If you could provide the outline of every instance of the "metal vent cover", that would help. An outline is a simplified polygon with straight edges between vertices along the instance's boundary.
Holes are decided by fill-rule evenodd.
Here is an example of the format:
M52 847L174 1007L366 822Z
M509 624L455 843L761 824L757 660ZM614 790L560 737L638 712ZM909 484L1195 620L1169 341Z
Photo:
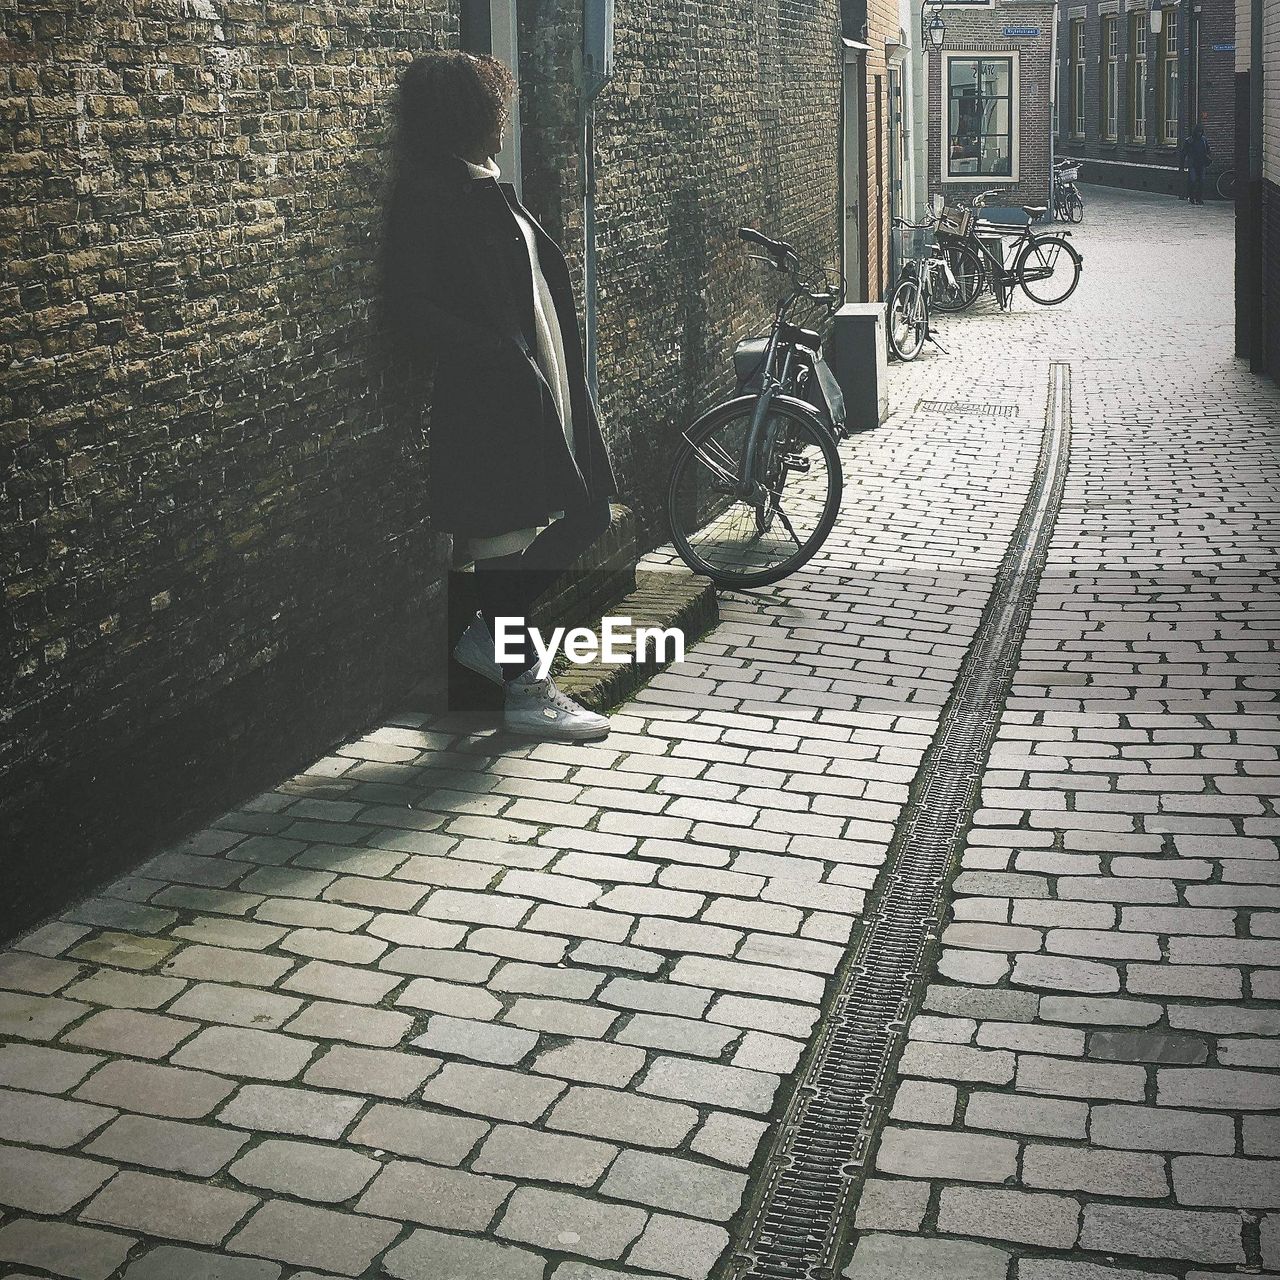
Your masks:
M974 416L1014 417L1020 415L1020 407L1016 404L984 403L961 401L920 400L917 406L917 411L936 412Z

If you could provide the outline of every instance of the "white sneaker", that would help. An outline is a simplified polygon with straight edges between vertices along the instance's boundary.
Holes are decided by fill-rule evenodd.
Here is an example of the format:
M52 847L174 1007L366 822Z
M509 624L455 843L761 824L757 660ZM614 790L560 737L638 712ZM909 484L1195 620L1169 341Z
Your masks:
M495 659L495 642L482 615L477 613L453 650L453 657L458 663L495 684L502 685L504 681L502 669Z
M607 736L610 730L609 718L585 709L559 690L550 678L538 679L534 671L529 671L507 684L503 715L504 728L509 732L551 740L577 741L598 739Z

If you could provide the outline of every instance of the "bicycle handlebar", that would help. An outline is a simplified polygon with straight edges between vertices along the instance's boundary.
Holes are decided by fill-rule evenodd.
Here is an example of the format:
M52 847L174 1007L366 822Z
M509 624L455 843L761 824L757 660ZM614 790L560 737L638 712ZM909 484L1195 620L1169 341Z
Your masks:
M795 257L794 251L790 245L784 241L774 240L753 228L740 226L738 234L740 239L757 244L767 250L781 267L788 257Z
M774 266L781 271L789 271L796 297L804 296L813 302L831 307L840 303L844 296L844 283L841 279L839 291L833 291L828 288L816 290L811 281L800 280L800 258L788 242L771 238L756 229L744 226L739 228L738 235L740 239L760 246L767 251Z
M970 206L975 208L984 206L988 197L993 196L997 196L1005 194L1004 189L994 188L982 192L974 196L970 202Z

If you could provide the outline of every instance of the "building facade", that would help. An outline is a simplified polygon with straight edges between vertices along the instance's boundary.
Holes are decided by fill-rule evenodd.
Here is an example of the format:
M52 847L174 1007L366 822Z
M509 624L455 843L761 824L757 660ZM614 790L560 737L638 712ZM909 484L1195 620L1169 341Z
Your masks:
M908 188L903 101L910 101L911 39L904 21L907 13L901 0L842 0L843 61L843 107L841 123L841 167L844 232L843 256L850 300L876 301L886 297L892 287L892 218L906 207L903 199Z
M1057 153L1082 159L1081 180L1153 191L1180 192L1179 152L1190 126L1200 120L1205 126L1217 169L1232 164L1234 108L1235 18L1232 0L1085 0L1076 4L1068 0L1059 9Z
M925 49L928 133L925 185L930 196L939 192L948 203L967 200L981 191L998 188L1002 195L991 202L1005 205L1044 204L1049 200L1052 150L1052 63L1054 4L1049 0L988 0L984 2L927 7L927 17L937 11L945 26L942 47Z
M1254 371L1280 378L1280 5L1273 0L1236 0L1235 106L1236 302L1236 351Z

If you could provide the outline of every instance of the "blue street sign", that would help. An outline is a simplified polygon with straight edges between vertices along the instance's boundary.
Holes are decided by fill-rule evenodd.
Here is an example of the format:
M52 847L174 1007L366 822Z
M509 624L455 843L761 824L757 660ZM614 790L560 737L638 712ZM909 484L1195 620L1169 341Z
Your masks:
M1235 43L1216 43L1211 46L1212 51L1217 52L1235 52Z
M1006 38L1021 38L1038 37L1041 33L1041 28L1029 26L1007 26L1003 28L1003 36Z

